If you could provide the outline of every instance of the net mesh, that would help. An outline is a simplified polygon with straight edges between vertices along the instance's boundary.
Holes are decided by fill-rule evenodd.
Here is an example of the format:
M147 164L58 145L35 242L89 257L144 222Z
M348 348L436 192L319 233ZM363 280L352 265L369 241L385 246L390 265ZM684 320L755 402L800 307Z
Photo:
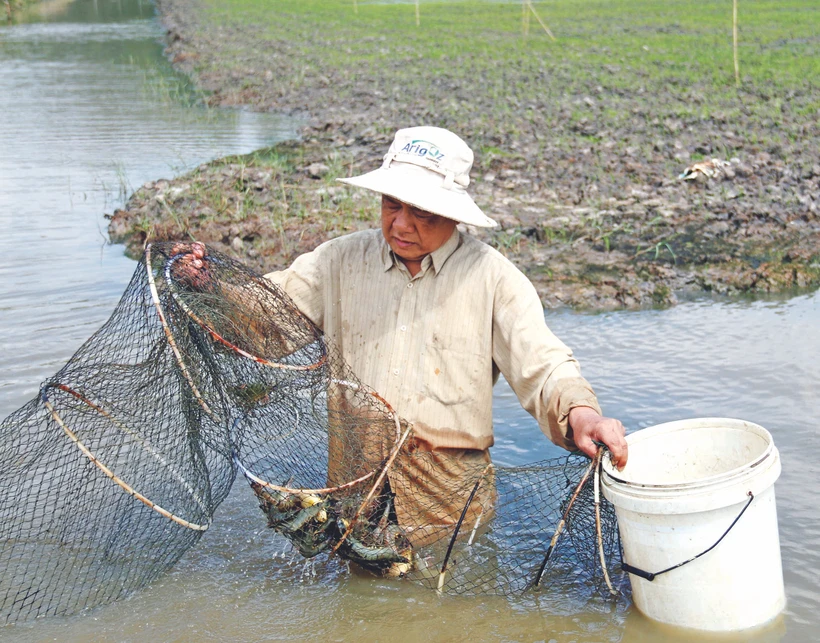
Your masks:
M269 526L285 536L304 557L337 555L376 575L408 578L449 593L500 594L578 590L614 594L626 592L626 578L607 569L621 559L614 510L596 491L596 463L577 455L515 468L493 466L484 452L472 456L431 449L379 394L360 382L325 338L280 289L224 255L210 253L194 276L172 244L150 245L111 317L41 389L37 397L3 420L0 455L0 615L7 623L45 615L64 615L109 602L148 584L171 566L203 536L238 474L250 484Z

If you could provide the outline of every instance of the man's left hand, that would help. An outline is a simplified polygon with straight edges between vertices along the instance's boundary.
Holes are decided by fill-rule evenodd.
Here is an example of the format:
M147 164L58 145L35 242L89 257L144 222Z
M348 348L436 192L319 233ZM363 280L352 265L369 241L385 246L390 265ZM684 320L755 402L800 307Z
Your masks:
M603 443L610 451L613 464L620 470L627 464L628 449L625 437L625 428L619 420L601 416L593 409L589 407L575 407L570 410L568 418L572 433L573 439L577 448L590 457L594 457L598 448L595 442Z

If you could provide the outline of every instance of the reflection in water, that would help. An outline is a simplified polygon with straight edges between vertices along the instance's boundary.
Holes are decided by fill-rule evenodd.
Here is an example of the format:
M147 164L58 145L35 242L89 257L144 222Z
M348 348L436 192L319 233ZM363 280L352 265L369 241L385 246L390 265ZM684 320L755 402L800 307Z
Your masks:
M33 396L37 389L108 316L134 268L119 246L106 245L104 218L136 185L175 174L214 156L251 150L293 134L293 123L270 116L198 109L183 80L173 73L161 55L160 34L150 3L131 0L52 1L45 21L0 28L0 105L6 122L0 134L0 411L3 417ZM239 483L218 513L214 527L168 576L130 599L71 619L48 619L0 630L0 639L96 641L313 639L454 640L699 641L700 635L659 627L635 612L605 602L546 604L537 597L466 599L441 597L413 585L352 576L338 561L304 561L265 527L249 489ZM696 416L731 416L755 421L772 431L784 467L777 489L788 606L783 619L742 639L760 642L813 640L820 620L815 607L820 602L819 502L816 496L820 370L815 356L820 348L820 296L813 294L782 301L735 302L693 301L669 310L582 315L549 312L548 323L575 350L607 411L634 429L665 421ZM497 463L520 464L559 454L543 437L503 383L496 388Z
M149 2L81 0L68 5L66 12L48 20L0 28L0 110L5 118L0 133L0 252L0 351L4 376L0 382L0 410L8 412L34 394L41 379L54 372L109 313L134 267L120 246L108 246L103 215L121 204L127 194L144 182L174 175L216 156L247 152L294 135L295 122L277 116L193 107L195 100L184 79L173 72L161 53L162 32Z

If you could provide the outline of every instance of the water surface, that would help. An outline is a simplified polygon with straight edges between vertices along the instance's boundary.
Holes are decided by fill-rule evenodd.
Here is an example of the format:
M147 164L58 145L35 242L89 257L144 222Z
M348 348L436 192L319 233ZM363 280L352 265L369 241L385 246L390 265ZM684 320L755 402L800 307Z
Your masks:
M241 111L209 110L197 105L185 79L175 74L162 54L162 31L150 3L138 0L80 0L36 5L45 13L24 16L33 21L0 28L0 110L4 121L0 132L0 294L0 353L3 357L0 406L10 410L35 393L44 370L55 371L109 314L135 264L123 255L123 247L108 245L104 215L122 204L126 196L146 181L170 177L210 159L232 153L245 153L294 135L296 122L282 117Z

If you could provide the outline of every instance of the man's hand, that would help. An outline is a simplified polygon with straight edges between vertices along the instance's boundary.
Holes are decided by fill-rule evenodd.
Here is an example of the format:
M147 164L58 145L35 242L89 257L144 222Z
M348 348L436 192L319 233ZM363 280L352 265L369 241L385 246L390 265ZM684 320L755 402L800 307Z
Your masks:
M188 243L179 243L172 247L172 255L183 255L175 262L173 271L174 277L194 289L201 290L207 286L210 280L210 276L205 258L206 250L204 244L198 242Z
M615 419L601 416L593 408L580 406L571 409L568 418L575 444L579 450L591 457L595 456L597 449L595 442L600 442L607 446L611 453L613 463L620 471L627 463L628 449L625 437L625 430L621 422Z

